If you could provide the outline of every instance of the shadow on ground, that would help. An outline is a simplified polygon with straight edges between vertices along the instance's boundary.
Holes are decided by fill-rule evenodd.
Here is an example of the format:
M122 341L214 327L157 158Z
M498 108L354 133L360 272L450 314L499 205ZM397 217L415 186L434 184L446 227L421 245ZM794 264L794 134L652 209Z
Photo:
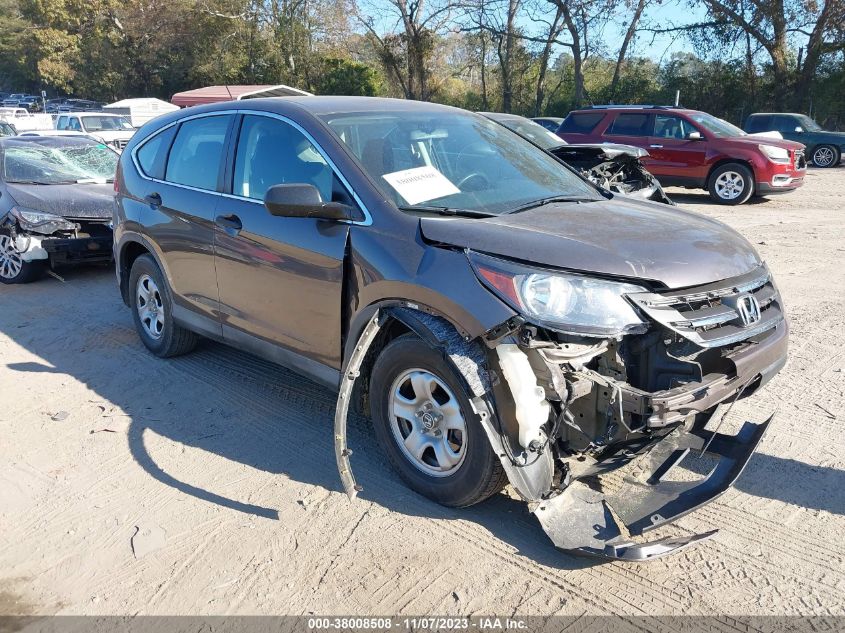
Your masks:
M95 327L81 355L73 346L79 324L63 318L61 312L44 313L38 331L15 322L14 292L6 293L5 304L11 307L0 314L0 323L6 335L46 362L8 363L12 371L63 373L74 377L129 415L128 448L139 465L157 481L206 502L261 517L278 519L278 511L216 494L181 480L178 472L168 473L158 465L145 446L144 435L151 432L186 446L195 447L269 473L284 474L300 482L334 491L341 490L331 441L335 394L282 368L220 344L206 341L190 356L162 361L149 356L134 335L129 314L115 293L103 292L99 284L114 285L111 273L85 272L67 274L68 286L44 288L40 296L27 296L28 309L39 300L53 301L52 291L72 296L74 282L97 290L90 294L111 297L105 304L85 307ZM361 496L395 512L448 520L461 519L477 523L533 560L558 568L579 568L594 564L594 560L576 558L558 553L523 503L501 494L480 505L461 510L447 509L409 491L389 468L374 441L367 419L350 418L349 443L354 450L353 469L364 490ZM788 459L757 453L736 486L748 494L845 515L845 471L812 466ZM96 365L102 362L114 362L117 371L143 372L176 371L182 381L197 381L198 392L219 395L230 390L234 394L222 417L209 418L205 402L181 403L182 383L175 382L152 394L140 384L132 389ZM256 411L239 405L238 398L261 402Z

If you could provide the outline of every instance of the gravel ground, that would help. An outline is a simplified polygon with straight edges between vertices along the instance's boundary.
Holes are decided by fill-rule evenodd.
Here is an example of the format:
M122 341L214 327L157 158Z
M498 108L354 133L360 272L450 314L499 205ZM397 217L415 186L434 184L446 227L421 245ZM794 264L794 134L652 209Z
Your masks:
M705 195L670 190L680 204L725 221L747 236L770 264L784 296L793 329L788 367L762 392L738 405L736 414L758 420L778 409L774 424L734 490L673 526L677 535L721 527L714 540L651 564L598 564L556 552L524 505L507 493L463 512L442 508L405 489L370 442L366 421L352 421L353 466L365 492L352 504L341 491L332 449L333 394L291 373L243 353L208 341L193 355L161 362L147 353L134 333L129 312L119 300L111 269L68 270L65 284L51 278L23 287L0 287L0 588L0 613L67 614L630 614L762 614L845 615L845 396L845 327L845 203L845 169L810 171L803 191L735 208L714 207Z

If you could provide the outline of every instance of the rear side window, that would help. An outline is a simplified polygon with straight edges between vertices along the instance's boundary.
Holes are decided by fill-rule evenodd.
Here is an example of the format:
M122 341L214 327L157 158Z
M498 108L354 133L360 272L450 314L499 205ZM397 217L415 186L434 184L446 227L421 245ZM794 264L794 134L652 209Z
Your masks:
M216 190L222 161L227 131L231 117L230 115L220 115L188 120L181 124L174 140L167 163L165 180L172 183L185 185L212 191Z
M136 154L139 166L144 175L157 179L162 179L164 176L164 169L168 151L176 132L176 126L173 126L157 134L147 141L138 149Z
M761 116L750 116L746 125L746 132L753 133L769 131L772 129L771 122L772 116L765 115Z
M649 121L649 114L624 113L620 113L613 122L607 132L607 134L614 135L637 136L650 136Z
M582 113L570 113L562 123L558 131L561 133L590 133L605 116L605 112L584 112Z

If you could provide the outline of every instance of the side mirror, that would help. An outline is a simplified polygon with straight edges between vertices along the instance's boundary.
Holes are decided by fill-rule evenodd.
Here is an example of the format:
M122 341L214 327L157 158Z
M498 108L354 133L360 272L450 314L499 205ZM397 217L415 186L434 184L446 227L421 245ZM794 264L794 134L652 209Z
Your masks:
M688 136L688 140L702 140L703 138L700 132L696 131L692 131Z
M803 133L804 131L802 127L800 126L796 126L793 130L797 133Z
M323 201L318 190L314 185L302 183L282 184L271 186L267 191L264 198L264 204L271 215L279 217L294 217L333 220L350 220L355 219L355 210L350 206L340 203Z

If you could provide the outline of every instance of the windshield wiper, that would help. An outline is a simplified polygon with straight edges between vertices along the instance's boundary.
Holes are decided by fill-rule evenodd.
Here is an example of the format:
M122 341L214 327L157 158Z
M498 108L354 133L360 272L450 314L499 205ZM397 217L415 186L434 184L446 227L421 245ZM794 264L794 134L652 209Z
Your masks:
M553 196L536 200L516 207L504 213L507 214L512 214L531 209L554 203L572 202L576 203L589 202L595 202L599 199L580 196Z
M477 217L481 218L492 217L496 214L471 209L455 208L440 206L399 206L398 208L403 211L434 213L446 216Z
M48 185L53 183L33 180L6 180L5 182L8 184L20 184L41 185Z

